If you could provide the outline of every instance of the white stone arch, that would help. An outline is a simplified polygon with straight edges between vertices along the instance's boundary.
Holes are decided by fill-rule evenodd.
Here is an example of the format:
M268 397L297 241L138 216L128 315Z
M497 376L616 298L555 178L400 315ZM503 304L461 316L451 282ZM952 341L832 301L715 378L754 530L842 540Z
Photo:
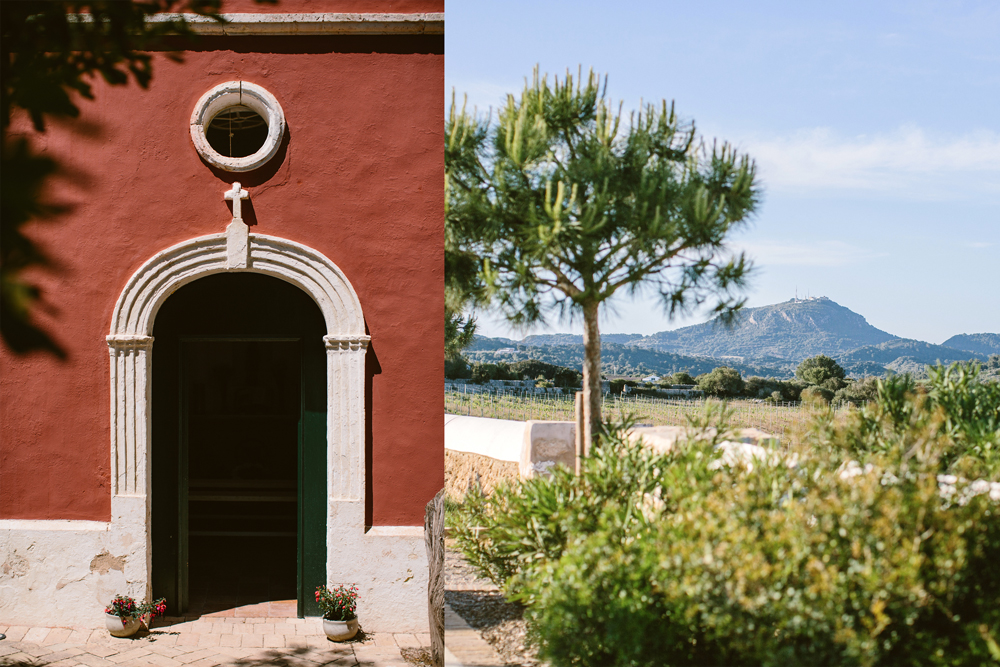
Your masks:
M116 303L113 315L110 336L151 336L156 313L166 298L183 285L209 275L231 271L256 272L274 276L298 286L312 297L323 313L329 335L364 336L364 322L360 304L354 290L339 268L318 251L288 240L259 234L250 234L250 257L247 267L231 267L227 252L227 234L221 233L191 239L166 249L153 256L131 277Z
M286 239L244 232L240 235L221 233L190 239L155 254L135 272L117 300L107 341L110 355L110 415L112 516L111 529L126 555L124 574L134 594L149 596L152 564L150 519L151 357L154 348L153 327L158 310L171 294L186 284L203 277L224 272L253 272L273 276L295 285L311 296L322 312L326 326L327 374L328 545L334 534L364 534L365 444L364 359L370 337L366 335L362 310L355 291L341 270L320 252Z

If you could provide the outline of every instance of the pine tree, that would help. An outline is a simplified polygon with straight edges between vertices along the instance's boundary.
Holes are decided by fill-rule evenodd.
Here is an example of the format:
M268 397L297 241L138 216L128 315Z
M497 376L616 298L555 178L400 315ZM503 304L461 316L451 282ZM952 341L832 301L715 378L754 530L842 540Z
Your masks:
M584 318L584 442L590 443L600 423L600 340L598 322L599 307L622 288L632 292L656 290L670 318L713 299L713 311L728 321L741 305L749 263L742 254L731 256L726 251L727 234L746 222L760 199L753 162L726 144L707 145L698 139L693 124L680 122L672 104L649 105L623 120L620 104L615 112L606 95L606 81L592 74L550 81L536 72L519 97L509 94L494 123L452 103L446 126L446 234L462 257L475 259L477 284L515 326L541 322L551 312Z

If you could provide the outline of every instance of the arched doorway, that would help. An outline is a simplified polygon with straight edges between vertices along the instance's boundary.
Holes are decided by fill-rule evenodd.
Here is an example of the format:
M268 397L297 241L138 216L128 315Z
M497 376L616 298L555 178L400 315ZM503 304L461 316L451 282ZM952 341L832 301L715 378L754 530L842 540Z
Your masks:
M425 563L422 527L365 527L365 357L370 340L358 296L342 271L320 252L288 239L250 233L244 246L233 242L241 239L222 233L193 238L167 248L150 258L132 275L116 303L107 340L109 350L111 511L110 534L125 556L123 569L128 595L147 598L153 594L153 561L175 560L177 555L154 553L152 542L152 452L159 446L152 429L152 358L161 355L159 341L154 342L153 329L161 308L186 285L215 276L253 274L274 278L300 289L319 307L324 324L326 407L325 438L326 465L315 472L325 478L325 582L360 582L364 597L358 606L375 627L394 627L401 598L410 609L403 617L417 619L427 603L414 576L414 563ZM213 301L206 313L222 305ZM407 589L402 599L397 591Z
M267 601L296 599L298 616L316 614L311 590L325 581L326 539L326 377L323 315L313 300L297 287L274 277L249 272L210 275L185 285L167 299L156 316L152 373L152 595L168 597L181 612L202 613Z

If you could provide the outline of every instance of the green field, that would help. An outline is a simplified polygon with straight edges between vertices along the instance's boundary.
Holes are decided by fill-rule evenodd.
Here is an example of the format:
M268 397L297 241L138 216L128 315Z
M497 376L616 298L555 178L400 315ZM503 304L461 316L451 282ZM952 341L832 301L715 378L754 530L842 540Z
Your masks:
M574 421L574 396L569 394L469 393L450 389L445 392L445 413L524 421L539 420ZM603 402L603 415L605 419L619 418L624 414L631 414L641 423L657 425L687 425L689 418L703 416L710 404L719 404L714 399L678 400L606 395ZM730 413L730 426L736 428L756 428L776 435L785 433L808 418L810 410L799 403L784 403L772 404L743 400L731 400L726 403Z

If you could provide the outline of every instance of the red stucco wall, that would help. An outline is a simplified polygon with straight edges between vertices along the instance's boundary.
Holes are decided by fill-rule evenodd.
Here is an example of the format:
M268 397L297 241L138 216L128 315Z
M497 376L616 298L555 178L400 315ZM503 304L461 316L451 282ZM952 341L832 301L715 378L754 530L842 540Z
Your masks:
M362 38L219 38L185 54L182 65L157 54L151 88L95 86L96 101L80 101L81 119L52 125L33 141L65 166L51 196L75 207L54 222L32 226L29 233L62 265L58 272L34 274L51 309L36 318L70 354L65 363L40 353L18 358L0 349L0 519L110 519L108 334L113 306L130 275L155 252L191 237L224 231L231 215L222 195L236 179L250 190L256 225L250 231L288 238L319 250L341 268L358 293L381 372L372 377L369 504L374 525L421 525L424 505L443 484L443 37ZM288 127L287 148L257 173L218 173L201 161L190 140L188 122L196 101L208 88L228 80L250 80L268 89L283 106ZM376 11L370 2L282 2L283 11ZM384 11L442 11L441 2L409 0L385 3ZM233 1L251 11L270 11L268 7Z

